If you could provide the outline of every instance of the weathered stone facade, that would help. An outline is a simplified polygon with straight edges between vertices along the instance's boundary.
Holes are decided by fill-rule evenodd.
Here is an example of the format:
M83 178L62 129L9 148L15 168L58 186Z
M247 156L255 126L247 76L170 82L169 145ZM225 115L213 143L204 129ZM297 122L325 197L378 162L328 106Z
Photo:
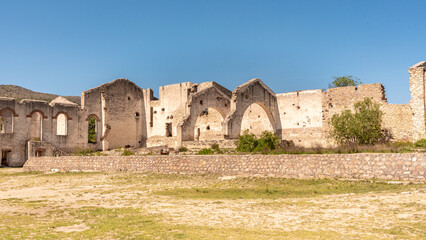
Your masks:
M70 157L48 157L30 158L23 167L28 171L49 171L53 170L64 171L130 171L195 174L206 173L225 175L254 176L267 176L293 178L330 178L389 179L426 181L426 155L421 153L387 154L361 153L363 154L330 154L308 155L186 155L152 156L92 157L80 157L76 156Z
M388 104L382 84L367 84L354 87L345 87L322 90L310 90L276 94L259 79L253 79L231 91L214 82L195 84L187 82L159 87L159 98L154 97L152 89L142 89L129 80L119 79L83 92L80 106L60 97L49 103L43 101L0 98L0 149L2 153L2 165L15 166L22 166L28 157L34 156L55 155L84 149L105 150L128 146L139 147L167 146L173 148L184 146L204 146L216 141L222 146L228 146L246 129L257 134L265 130L273 131L284 140L291 140L297 145L308 147L329 146L334 144L328 138L328 122L332 115L352 106L356 102L368 97L379 103L384 113L383 124L394 140L414 141L425 137L425 74L426 62L420 62L409 69L411 98L410 103L400 105ZM89 138L89 132L94 133L93 137Z

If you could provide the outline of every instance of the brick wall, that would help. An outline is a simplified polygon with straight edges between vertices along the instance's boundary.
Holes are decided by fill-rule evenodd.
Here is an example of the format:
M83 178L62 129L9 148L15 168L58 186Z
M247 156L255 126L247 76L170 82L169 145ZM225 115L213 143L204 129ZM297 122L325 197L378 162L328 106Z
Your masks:
M340 154L304 155L182 155L156 156L125 156L115 157L111 156L87 157L72 156L56 157L45 157L31 158L24 164L24 169L28 171L48 171L55 169L62 171L82 170L87 171L130 171L172 173L210 173L224 175L258 176L270 176L292 178L353 178L368 179L375 178L426 181L426 154L418 153L394 153L384 154L364 153L362 154Z

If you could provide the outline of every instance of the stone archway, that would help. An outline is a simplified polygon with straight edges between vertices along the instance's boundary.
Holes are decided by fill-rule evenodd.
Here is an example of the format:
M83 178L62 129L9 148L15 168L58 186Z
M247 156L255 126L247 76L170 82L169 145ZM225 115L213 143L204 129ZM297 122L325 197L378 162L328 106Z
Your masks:
M247 130L251 133L256 134L254 135L260 136L264 131L275 132L275 124L272 115L269 110L263 104L259 103L254 103L248 106L243 115L242 120L240 134Z
M223 130L224 113L217 109L213 108L206 108L199 114L194 127L194 140L220 140L224 139Z
M224 124L225 128L224 131L227 138L232 139L236 139L241 132L242 126L246 123L243 123L243 118L246 110L250 108L253 104L257 104L265 112L274 132L280 136L281 129L281 125L279 117L277 99L275 93L270 89L259 79L253 79L248 82L237 87L232 93L231 106L231 112L226 118Z
M191 96L190 103L189 114L185 118L179 125L181 137L182 141L193 141L201 137L207 137L208 139L208 134L205 133L207 131L208 123L203 130L200 127L200 131L198 133L198 127L196 128L197 121L201 115L205 114L207 108L207 112L211 109L218 112L223 119L229 113L230 105L230 100L231 92L222 92L224 91L221 86L215 83L212 83L211 86L204 89L202 91L198 92ZM223 138L223 129L220 137ZM219 133L215 136L219 138ZM214 115L217 116L216 112ZM204 136L202 135L204 131Z

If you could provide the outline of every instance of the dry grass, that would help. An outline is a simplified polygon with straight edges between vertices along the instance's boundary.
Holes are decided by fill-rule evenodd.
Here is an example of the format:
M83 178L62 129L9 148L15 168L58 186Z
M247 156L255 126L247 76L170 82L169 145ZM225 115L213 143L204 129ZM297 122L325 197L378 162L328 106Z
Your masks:
M126 173L26 173L18 169L0 169L0 239L207 239L426 239L426 193L425 184L390 184L378 181L302 180L266 178L249 178L221 177L213 175L174 175Z

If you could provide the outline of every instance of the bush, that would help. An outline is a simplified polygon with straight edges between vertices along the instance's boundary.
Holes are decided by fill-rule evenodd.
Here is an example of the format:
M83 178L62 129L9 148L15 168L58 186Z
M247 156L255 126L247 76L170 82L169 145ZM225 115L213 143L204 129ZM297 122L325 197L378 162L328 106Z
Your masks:
M252 133L249 133L248 129L243 132L244 133L239 135L238 140L234 143L237 145L237 149L235 149L239 152L251 152L257 147L258 143L257 137Z
M254 152L252 151L266 153L277 148L279 145L280 140L279 140L278 136L274 133L266 131L263 132L260 138L258 138L252 133L251 133L247 130L246 129L243 133L239 135L239 139L236 141L237 149L235 149L239 152Z
M127 156L134 155L134 152L133 152L129 150L125 149L121 155L123 156Z
M274 150L279 146L280 140L276 134L271 132L265 131L264 131L261 136L258 140L258 144L255 149L254 151L260 151L264 152L267 151Z
M381 127L383 114L380 110L380 105L372 102L371 98L365 98L364 100L354 104L354 112L347 110L335 115L331 118L330 125L331 128L330 135L338 144L359 144L363 145L376 143L383 139L384 135Z
M212 149L208 148L203 148L205 149L201 149L198 153L200 155L205 155L212 154L214 153Z
M215 143L216 144L212 144L211 147L211 149L215 151L220 151L219 145Z
M425 148L426 146L426 139L421 139L417 141L416 141L414 145L416 146L414 147L421 147Z
M184 147L180 147L178 151L181 152L187 152L188 150L188 148Z

